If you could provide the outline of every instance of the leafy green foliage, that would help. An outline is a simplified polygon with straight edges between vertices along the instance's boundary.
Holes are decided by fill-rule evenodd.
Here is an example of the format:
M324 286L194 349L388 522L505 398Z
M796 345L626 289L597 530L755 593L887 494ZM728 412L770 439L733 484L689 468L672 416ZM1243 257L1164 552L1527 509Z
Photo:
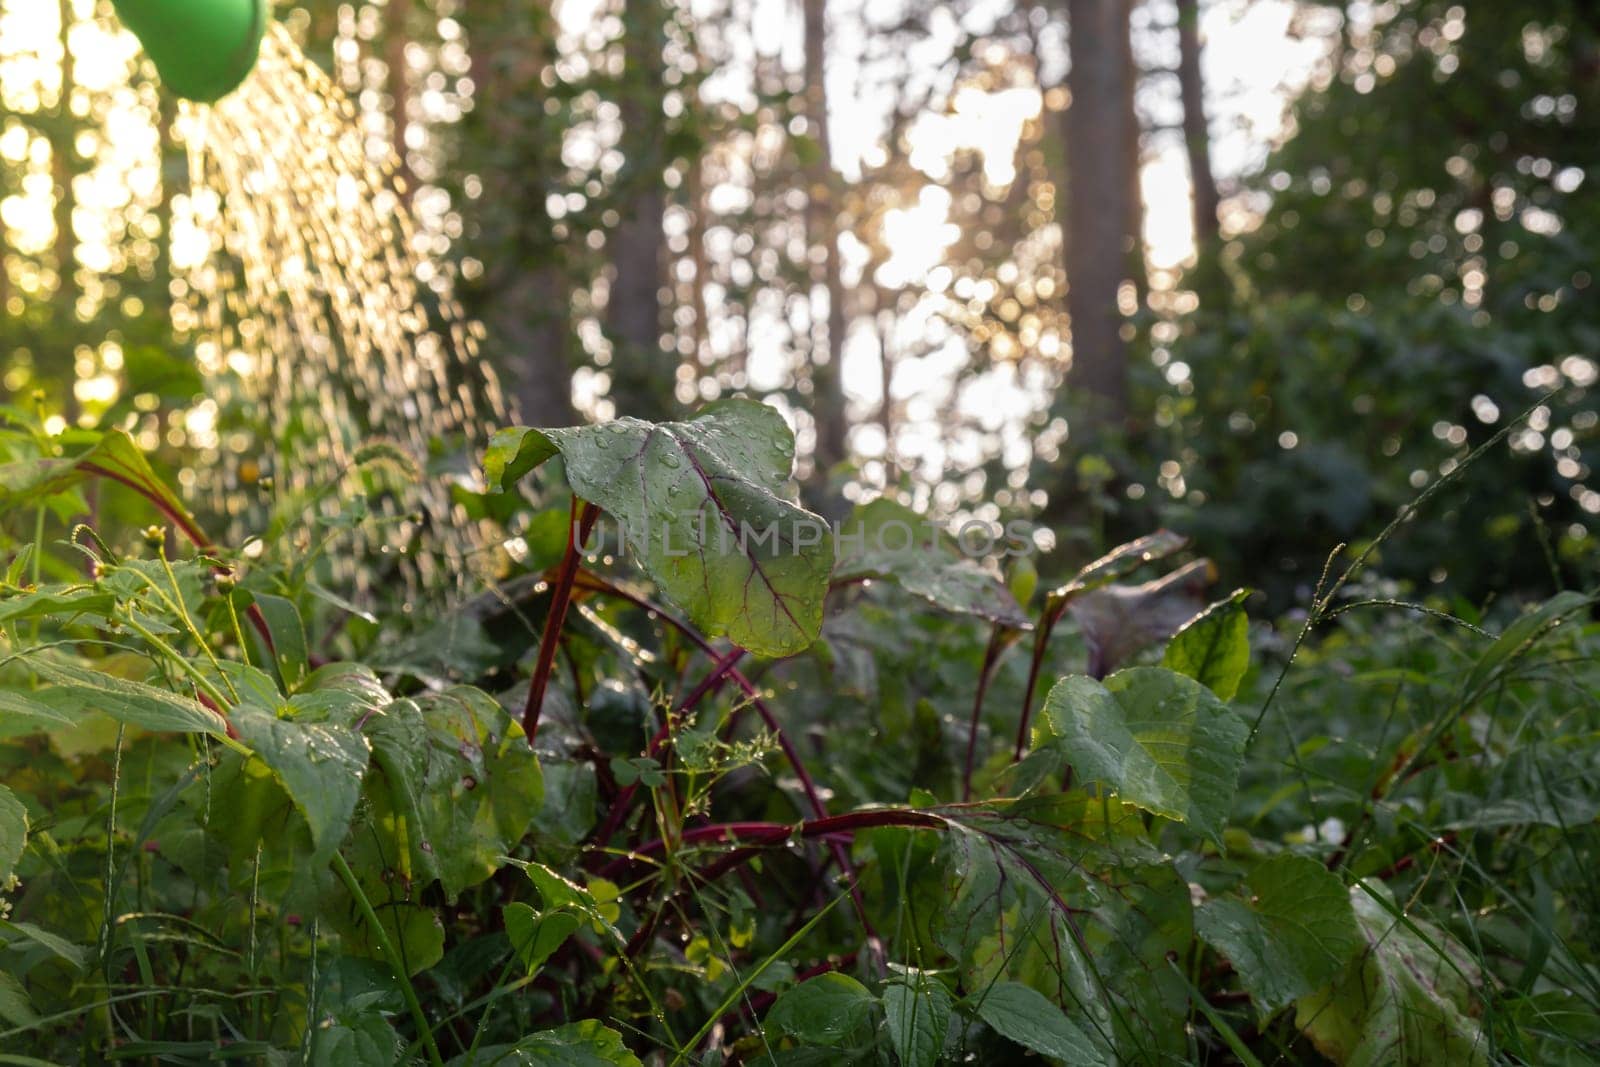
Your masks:
M528 975L536 975L546 960L579 928L579 918L570 911L550 911L541 913L526 904L514 903L506 906L503 915L506 933Z
M1092 1065L1107 1062L1095 1045L1057 1006L1031 987L1017 982L1001 981L975 995L973 1010L987 1025L1003 1036L1030 1050L1066 1063Z
M781 994L765 1017L764 1023L809 1044L828 1046L838 1045L870 1017L877 1005L877 998L855 978L836 972L829 972L810 979Z
M1104 684L1080 675L1064 679L1048 694L1035 735L1035 749L1046 749L1068 761L1079 775L1105 783L1123 800L1160 815L1188 824L1201 834L1218 838L1228 817L1248 731L1244 722L1198 682L1161 668L1133 668L1111 676Z
M891 981L882 992L882 1004L886 1017L890 1044L903 1067L931 1067L939 1061L944 1045L951 1012L950 994L937 980L922 972L915 972L902 979Z
M306 819L319 857L326 857L343 840L360 793L369 758L369 742L352 729L353 723L318 721L298 717L292 700L280 714L276 710L245 704L235 708L231 720L239 736L276 775Z
M1248 620L1242 605L1250 591L1239 590L1208 608L1189 622L1173 636L1163 656L1162 666L1192 678L1207 686L1223 701L1233 700L1249 667L1249 645Z
M539 766L514 718L485 693L468 687L454 687L443 692L394 701L369 720L365 731L373 746L373 759L385 778L386 791L375 804L383 819L392 820L397 840L404 843L403 867L414 877L438 878L450 897L488 878L500 865L500 859L524 833L543 802L544 785Z
M29 824L27 809L10 789L0 785L0 884L8 882L25 847Z
M1269 1015L1297 999L1326 986L1351 959L1361 942L1347 890L1339 878L1313 859L1284 852L1257 865L1243 882L1240 895L1209 900L1196 913L1197 933L1232 962L1262 1013Z
M13 461L0 465L0 506L9 508L32 505L57 495L91 478L106 478L136 490L175 522L193 527L193 520L181 500L153 470L143 454L127 433L120 430L100 432L74 430L62 434L57 447L67 455Z
M833 577L837 583L876 578L898 584L912 594L945 610L972 615L1015 628L1028 627L1029 621L1009 589L977 561L963 555L960 546L934 523L931 533L928 520L903 505L882 497L856 508L844 525L844 536L849 538L854 549L838 559Z
M586 1020L533 1034L514 1045L489 1047L462 1058L460 1064L481 1064L487 1067L626 1067L639 1067L640 1062L625 1046L619 1033L593 1020Z
M1295 1017L1321 1052L1340 1063L1360 1067L1388 1064L1415 1065L1443 1063L1480 1064L1490 1062L1475 1003L1481 976L1469 954L1447 932L1403 914L1386 889L1363 884L1351 888L1349 896L1366 950L1330 989L1299 1001Z
M505 488L559 453L572 492L600 506L618 522L625 543L666 596L711 636L726 635L757 654L780 656L803 650L820 632L823 599L834 562L833 539L822 520L781 496L793 464L793 437L775 409L747 401L727 401L708 406L692 420L654 425L626 418L599 426L554 430L511 429L495 434L484 459L489 484Z
M221 716L196 701L162 688L73 663L54 661L46 655L30 658L29 665L39 676L57 684L37 692L27 705L51 707L64 717L81 711L100 712L122 722L148 730L221 734L226 727Z
M1066 1063L1291 1062L1559 1061L1600 1034L1587 900L1600 804L1593 598L1573 592L1521 606L1404 605L1360 577L1317 608L1315 635L1259 620L1255 670L1242 592L1197 610L1210 567L1167 533L1115 548L1044 598L1020 598L941 539L919 555L827 550L785 574L815 613L815 642L782 616L672 592L688 571L634 574L600 554L571 568L571 612L557 629L536 752L518 720L554 598L547 573L565 551L570 501L543 510L508 493L500 517L544 543L484 597L424 610L385 607L383 590L341 587L331 560L307 557L293 533L259 552L169 558L164 537L78 531L69 558L13 547L0 597L0 775L0 886L0 1032L45 1062L95 1055L300 1057L311 1063L695 1063L717 1055L749 1062L1013 1063L1024 1052ZM717 478L717 499L807 515L781 497L792 441L763 408L735 403L670 428L556 431L571 489L607 507L598 454L632 442L625 470L668 493L689 457L757 471ZM555 457L555 437L521 430L500 442L501 480ZM692 563L705 581L758 574L749 555L712 541ZM693 625L698 611L753 651L801 648L754 664ZM1032 714L1032 748L1014 760L1027 695L1042 676L1049 695ZM895 502L861 509L878 527L914 517ZM1116 674L1054 677L1065 654ZM114 1046L88 1020L111 1008L126 1040ZM1034 657L1014 654L1018 630L1035 627Z

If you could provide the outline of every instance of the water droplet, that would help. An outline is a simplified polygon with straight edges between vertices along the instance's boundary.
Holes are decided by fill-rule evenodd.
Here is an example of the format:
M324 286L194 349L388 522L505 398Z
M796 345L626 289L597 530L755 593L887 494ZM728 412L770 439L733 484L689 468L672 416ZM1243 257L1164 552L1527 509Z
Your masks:
M682 462L677 453L669 452L662 455L661 462L668 468L675 469L680 467Z

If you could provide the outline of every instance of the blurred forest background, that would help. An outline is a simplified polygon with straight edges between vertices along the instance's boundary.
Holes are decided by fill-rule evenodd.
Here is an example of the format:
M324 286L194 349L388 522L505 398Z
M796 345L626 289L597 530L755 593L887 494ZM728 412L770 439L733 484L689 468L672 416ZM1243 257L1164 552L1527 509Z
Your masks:
M1314 580L1334 543L1373 535L1402 506L1541 397L1551 398L1437 503L1437 520L1385 548L1386 574L1468 597L1582 581L1596 568L1599 328L1593 276L1600 250L1600 8L1584 0L1546 2L1184 0L399 0L359 5L318 1L276 8L300 46L354 99L371 158L395 162L428 289L460 301L522 422L547 426L625 415L664 420L736 391L775 403L797 428L805 490L819 509L886 491L943 517L1032 518L1062 567L1162 523L1192 534L1220 566L1286 600ZM249 449L197 368L193 277L210 253L181 137L182 115L103 1L0 0L0 372L13 403L41 404L53 425L122 425L167 455L185 486L220 456ZM438 441L433 460L442 470L472 470L471 441ZM235 459L227 476L249 483L262 472Z

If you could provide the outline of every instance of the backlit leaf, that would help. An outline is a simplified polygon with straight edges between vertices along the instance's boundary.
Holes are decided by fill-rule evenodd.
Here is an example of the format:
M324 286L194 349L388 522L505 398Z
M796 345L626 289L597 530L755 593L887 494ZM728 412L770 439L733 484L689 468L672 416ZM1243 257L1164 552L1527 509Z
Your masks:
M1342 881L1322 864L1309 858L1284 852L1257 865L1245 879L1240 896L1215 897L1200 908L1195 919L1197 932L1232 963L1263 1016L1269 1015L1298 998L1310 994L1332 980L1362 945L1349 895Z
M276 711L246 703L234 709L231 719L241 739L275 774L308 822L318 857L327 858L343 839L358 799L369 758L368 740L348 725L334 722L302 721L296 718L280 716Z
M1184 625L1171 639L1163 656L1162 666L1201 682L1226 702L1233 699L1249 667L1248 619L1242 604L1251 591L1242 589L1211 605Z
M856 508L843 527L840 546L850 550L838 560L832 579L837 583L869 578L893 582L916 596L946 610L976 616L1019 629L1029 627L1029 620L1004 582L977 559L965 556L957 540L911 509L882 496Z
M783 497L794 459L793 435L777 410L749 400L728 400L709 405L689 421L652 424L628 417L601 425L549 430L514 428L496 433L484 457L488 483L503 489L556 454L562 455L567 482L578 496L599 506L616 521L631 553L669 599L709 636L725 635L757 655L786 656L810 646L820 631L823 603L834 562L834 542L824 520Z
M1082 778L1099 781L1115 791L1123 801L1189 825L1198 832L1217 840L1229 814L1249 727L1199 682L1165 669L1144 667L1121 671L1101 683L1084 676L1068 676L1048 693L1034 743L1061 752Z
M1299 1000L1295 1020L1323 1055L1345 1067L1431 1067L1438 1064L1467 1067L1489 1063L1487 1038L1474 1014L1482 974L1465 949L1446 932L1415 917L1402 918L1386 886L1364 882L1348 891L1364 948L1330 988Z

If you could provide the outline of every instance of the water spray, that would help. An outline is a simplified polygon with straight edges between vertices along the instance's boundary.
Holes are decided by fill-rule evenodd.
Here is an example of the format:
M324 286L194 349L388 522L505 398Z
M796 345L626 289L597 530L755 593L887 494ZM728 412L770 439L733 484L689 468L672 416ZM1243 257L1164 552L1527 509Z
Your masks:
M137 37L156 68L165 87L179 97L202 103L211 103L238 87L255 65L270 12L270 0L112 0L115 11L127 28Z

